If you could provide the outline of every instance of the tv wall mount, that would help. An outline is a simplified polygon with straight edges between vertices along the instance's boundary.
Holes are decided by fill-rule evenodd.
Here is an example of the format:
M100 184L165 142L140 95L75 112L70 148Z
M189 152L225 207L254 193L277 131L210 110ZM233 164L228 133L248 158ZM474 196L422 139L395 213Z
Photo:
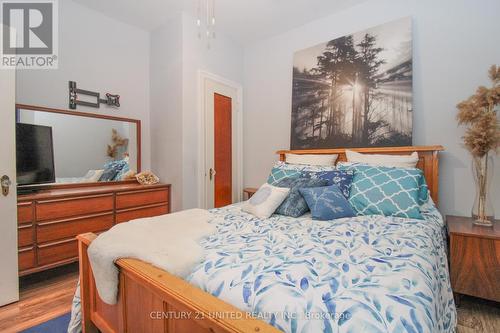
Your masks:
M105 99L100 98L100 93L81 89L78 89L75 81L69 81L69 109L76 109L78 105L99 108L101 104L116 107L120 107L120 95L118 95L107 93L105 95ZM84 95L88 96L95 97L96 102L78 100L78 95Z

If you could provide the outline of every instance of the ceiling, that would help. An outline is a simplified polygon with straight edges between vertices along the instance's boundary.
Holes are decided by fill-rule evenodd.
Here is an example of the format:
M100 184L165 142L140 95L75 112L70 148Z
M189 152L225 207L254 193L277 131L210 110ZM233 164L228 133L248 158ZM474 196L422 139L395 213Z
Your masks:
M222 32L243 44L249 43L275 35L289 30L348 7L352 6L367 0L215 0L215 10L217 22L216 31ZM196 17L197 0L73 0L76 2L87 7L103 13L108 16L135 26L148 30L153 30L159 27L180 11L184 11Z

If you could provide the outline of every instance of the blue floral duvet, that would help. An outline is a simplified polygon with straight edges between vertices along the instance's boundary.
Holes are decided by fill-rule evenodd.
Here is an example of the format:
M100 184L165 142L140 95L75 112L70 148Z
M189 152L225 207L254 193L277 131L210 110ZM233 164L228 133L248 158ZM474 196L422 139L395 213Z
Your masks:
M218 233L202 241L207 253L205 261L189 276L188 281L206 291L286 332L455 332L456 312L449 280L442 218L433 205L429 204L424 210L424 220L376 216L364 216L328 221L313 221L306 215L300 218L290 218L276 214L268 219L260 219L241 211L239 204L211 211L224 218L222 222L217 218Z

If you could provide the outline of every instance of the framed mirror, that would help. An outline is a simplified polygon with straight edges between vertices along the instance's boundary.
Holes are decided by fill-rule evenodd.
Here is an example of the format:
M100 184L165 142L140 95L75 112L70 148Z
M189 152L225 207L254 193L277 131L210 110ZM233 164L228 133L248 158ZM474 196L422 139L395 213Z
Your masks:
M18 147L18 185L31 185L43 183L50 186L104 183L126 181L141 171L141 127L140 120L82 112L78 112L27 105L16 104L17 147L26 144L28 151L23 153L25 161L20 161L20 155ZM45 139L49 146L42 149L35 149L29 144L31 140L39 145L40 139L29 139L29 133L33 129L42 129L42 133L51 133L51 140ZM43 174L37 173L35 164L49 165L53 169L51 177L41 181ZM54 161L46 162L50 157L51 153ZM37 158L40 163L35 163Z

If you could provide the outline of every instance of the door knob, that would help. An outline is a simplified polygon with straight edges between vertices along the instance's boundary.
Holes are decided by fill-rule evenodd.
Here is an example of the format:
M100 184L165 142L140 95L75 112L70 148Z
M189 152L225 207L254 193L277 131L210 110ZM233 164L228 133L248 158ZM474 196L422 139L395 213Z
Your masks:
M211 167L209 171L209 174L210 182L216 174L216 171L212 168Z
M3 175L0 180L0 184L2 189L2 194L5 196L7 196L9 192L10 185L12 184L10 179L7 175Z

